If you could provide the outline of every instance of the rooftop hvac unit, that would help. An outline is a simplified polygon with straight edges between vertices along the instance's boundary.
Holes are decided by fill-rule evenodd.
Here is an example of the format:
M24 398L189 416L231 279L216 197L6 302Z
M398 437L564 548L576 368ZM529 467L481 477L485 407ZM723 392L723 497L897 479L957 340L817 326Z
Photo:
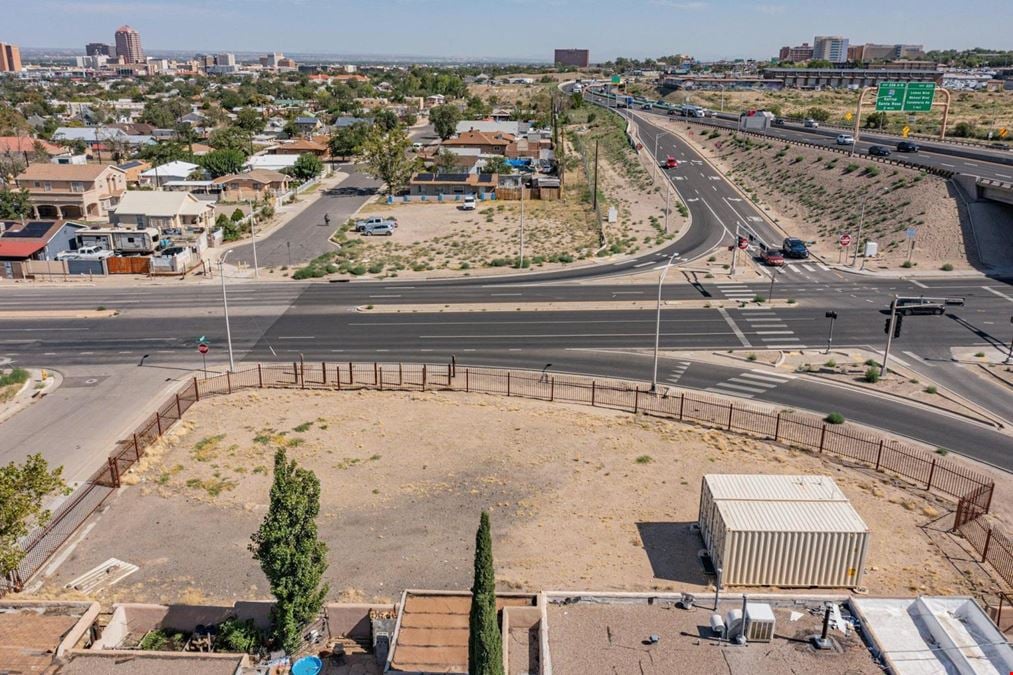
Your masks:
M775 618L770 605L759 603L746 603L745 622L745 637L748 642L771 642L775 629Z

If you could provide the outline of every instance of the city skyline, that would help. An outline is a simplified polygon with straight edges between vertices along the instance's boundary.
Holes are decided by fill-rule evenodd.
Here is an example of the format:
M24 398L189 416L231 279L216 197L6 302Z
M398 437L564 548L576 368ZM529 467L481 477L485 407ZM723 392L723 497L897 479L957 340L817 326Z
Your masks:
M703 59L734 58L769 58L776 55L780 46L805 41L818 34L847 35L853 43L920 43L931 49L1001 47L1006 39L1002 27L1013 15L1013 10L1003 0L981 0L974 16L943 16L947 6L940 0L902 0L885 9L871 0L855 0L844 17L833 8L806 5L796 0L768 3L733 0L696 1L635 0L618 10L602 0L558 0L539 6L527 0L510 0L519 21L537 19L534 30L519 31L498 44L490 42L485 31L467 30L468 20L483 4L471 5L468 16L462 15L458 4L445 0L383 0L364 6L348 2L326 3L321 0L282 0L273 4L255 0L240 11L212 9L195 0L118 2L69 2L65 0L42 0L6 9L10 32L1 37L25 48L67 49L95 41L109 41L117 26L127 23L144 35L146 50L261 52L280 51L308 53L401 56L417 55L441 58L515 59L551 62L554 48L578 46L590 49L593 61L606 61L621 56L640 58L675 53L689 53ZM509 24L512 14L488 2L490 10ZM342 31L342 26L374 26L376 30ZM225 21L235 30L223 36L219 21ZM693 29L681 34L679 27L690 23ZM995 20L981 21L980 16L992 16ZM871 26L867 16L879 17Z

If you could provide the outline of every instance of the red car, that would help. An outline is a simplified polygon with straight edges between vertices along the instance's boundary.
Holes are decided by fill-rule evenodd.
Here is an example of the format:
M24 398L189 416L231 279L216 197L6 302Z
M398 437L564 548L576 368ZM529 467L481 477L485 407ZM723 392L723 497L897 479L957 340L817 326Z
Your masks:
M678 168L678 162L673 156L668 156L665 161L664 166L667 169Z
M785 262L782 252L778 249L768 248L761 253L761 259L763 263L769 266L783 266Z

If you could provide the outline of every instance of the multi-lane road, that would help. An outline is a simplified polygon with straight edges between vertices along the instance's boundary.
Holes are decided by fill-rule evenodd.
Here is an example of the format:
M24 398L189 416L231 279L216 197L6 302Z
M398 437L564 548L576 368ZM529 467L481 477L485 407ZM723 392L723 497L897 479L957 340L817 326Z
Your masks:
M885 310L894 294L963 297L967 303L940 317L909 317L892 354L911 368L972 397L996 418L1013 419L1010 391L977 380L951 361L951 348L996 349L1008 343L1013 300L1009 279L892 279L852 275L815 260L792 264L774 278L774 297L796 301L792 304L738 306L736 302L770 294L769 279L752 282L703 278L686 264L731 241L736 229L775 246L784 235L686 144L648 117L637 113L640 136L651 149L657 136L659 159L671 154L680 160L680 170L666 174L691 212L691 225L679 240L658 251L618 262L498 277L338 283L259 282L229 283L229 304L236 361L287 361L301 357L312 360L444 361L455 355L459 363L540 368L551 362L553 370L649 380L655 323L654 309L616 309L615 303L637 300L649 303L657 296L656 282L636 283L617 277L659 270L673 255L677 263L664 289L660 339L663 350L681 352L661 359L660 384L701 389L790 407L840 412L849 418L957 451L1012 470L1011 436L985 424L791 374L756 374L745 361L741 367L717 366L686 352L824 347L828 328L825 311L837 310L834 347L882 350ZM194 342L201 335L212 343L211 367L224 367L226 338L221 289L215 282L123 287L74 285L6 287L0 295L0 356L24 365L72 370L101 370L145 363L137 372L178 373L200 365ZM325 236L315 219L328 209L350 209L362 198L355 173L349 190L334 197L349 202L320 201L272 244L268 237L257 251L286 261L288 236L304 241ZM114 318L43 319L23 312L102 307L122 312ZM388 313L382 307L390 305L447 305L442 310L419 313ZM30 433L14 447L6 447L0 435L0 461L31 448ZM454 306L467 303L498 305L507 311L462 312ZM533 307L546 303L610 303L597 309ZM723 310L703 305L727 300Z

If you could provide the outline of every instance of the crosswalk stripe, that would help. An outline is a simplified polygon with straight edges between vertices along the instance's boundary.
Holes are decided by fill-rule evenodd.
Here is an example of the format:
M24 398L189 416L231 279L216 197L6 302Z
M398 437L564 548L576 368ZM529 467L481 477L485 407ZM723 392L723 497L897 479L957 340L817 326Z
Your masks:
M804 269L809 272L815 272L815 269L806 264L801 264L800 266Z
M794 332L790 330L779 331L766 330L764 331L756 331L756 335L790 335Z
M751 393L763 393L767 391L767 387L750 386L746 386L738 384L732 384L728 382L722 382L715 385L715 387L728 388L735 390L739 390Z
M822 270L828 272L832 270L827 266L824 264L820 263L816 263L817 267L818 267Z
M762 336L760 339L765 342L775 342L779 343L794 342L798 342L801 340L796 337L790 337L782 335L769 336L771 337Z
M742 373L738 376L746 378L755 379L774 382L779 384L789 382L795 378L785 376L777 375L765 372L760 373L760 372L753 371L748 373Z
M721 389L717 387L711 387L706 389L708 391L720 394L727 395L732 395L744 398L753 398L753 395L741 392L737 392L726 390Z
M733 377L728 380L729 383L736 383L740 385L745 385L749 387L758 387L762 389L769 389L777 386L775 383L758 382L738 377Z

